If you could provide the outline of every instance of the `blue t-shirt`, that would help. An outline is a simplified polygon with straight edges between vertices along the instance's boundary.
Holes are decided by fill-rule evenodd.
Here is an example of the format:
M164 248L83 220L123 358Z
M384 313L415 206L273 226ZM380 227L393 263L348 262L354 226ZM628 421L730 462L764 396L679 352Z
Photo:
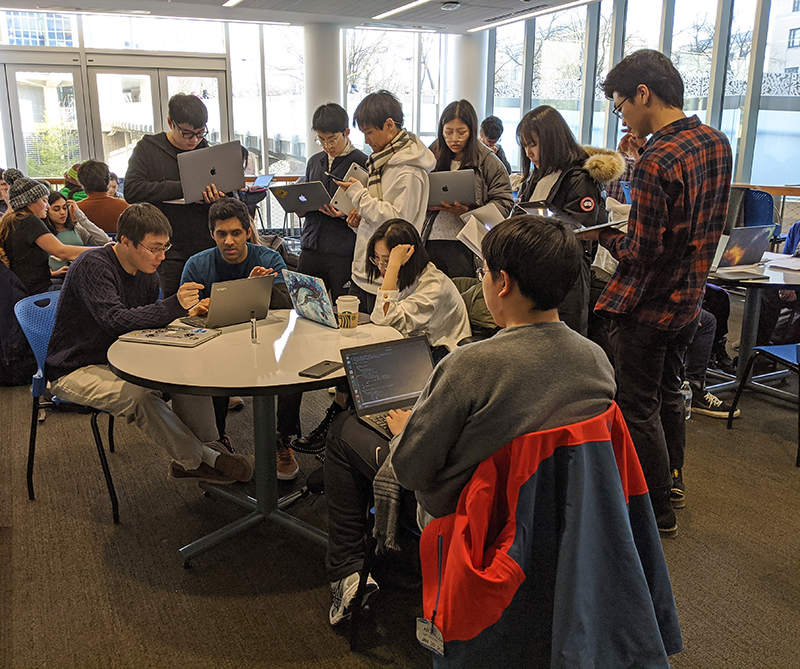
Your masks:
M248 254L243 263L235 264L229 264L223 259L219 250L216 246L191 256L187 261L184 267L180 283L193 282L203 284L204 289L200 291L201 300L208 297L212 283L246 278L256 266L271 268L278 273L274 280L274 284L285 283L281 271L287 268L283 259L279 253L266 247L247 243Z

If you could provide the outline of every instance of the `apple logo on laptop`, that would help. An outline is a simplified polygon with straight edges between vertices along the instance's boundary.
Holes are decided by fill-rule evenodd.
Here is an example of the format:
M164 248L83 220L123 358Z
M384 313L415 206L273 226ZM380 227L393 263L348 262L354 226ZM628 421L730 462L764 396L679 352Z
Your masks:
M210 171L211 176L216 175L216 168L214 167L212 167Z
M446 185L445 184L442 188L443 192L448 192L449 190L448 186Z
M298 199L302 202L307 202L307 198L306 196L301 194Z

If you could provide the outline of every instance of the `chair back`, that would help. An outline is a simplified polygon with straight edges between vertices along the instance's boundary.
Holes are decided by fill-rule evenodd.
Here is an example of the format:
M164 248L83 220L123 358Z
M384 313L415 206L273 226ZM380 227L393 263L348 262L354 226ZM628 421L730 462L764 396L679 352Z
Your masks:
M14 308L15 314L34 354L38 367L37 371L33 378L33 385L32 394L36 397L40 397L45 388L44 368L47 351L55 320L59 295L58 291L53 291L27 297L19 301Z
M625 198L625 204L632 205L631 188L631 181L620 181L619 183L623 191Z
M773 196L769 193L761 190L747 189L744 199L744 218L743 223L744 227L773 225L774 221L773 215L774 209Z

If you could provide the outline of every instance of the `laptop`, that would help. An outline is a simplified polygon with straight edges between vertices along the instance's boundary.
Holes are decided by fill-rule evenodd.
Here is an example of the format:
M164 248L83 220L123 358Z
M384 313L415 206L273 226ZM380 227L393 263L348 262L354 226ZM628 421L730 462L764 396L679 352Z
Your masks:
M227 193L245 188L245 181L240 141L234 141L223 144L182 152L177 157L183 193L183 198L165 202L171 204L190 204L202 201L205 188L213 183L219 191Z
M209 307L207 317L185 317L180 319L183 323L200 328L216 328L248 322L251 318L251 313L255 313L256 319L263 319L267 317L271 299L274 276L260 276L215 283L211 286Z
M433 172L429 174L430 187L428 207L441 206L442 202L453 204L457 202L464 204L472 204L476 202L475 181L475 172L471 169L453 171Z
M118 337L119 341L126 341L193 348L220 335L221 331L202 328L191 329L171 326L163 328L138 330L129 332Z
M331 196L320 181L313 181L277 186L268 187L280 205L286 212L303 214L310 211L314 211L331 202Z
M338 323L333 306L324 283L320 278L284 269L282 273L295 310L300 316L338 330Z
M420 336L341 350L342 359L358 419L390 440L393 436L387 427L386 418L389 410L411 409L424 388L433 370L433 362L427 337Z
M714 272L728 268L740 268L746 265L754 265L760 262L764 253L767 249L775 229L775 225L738 227L731 229L730 234L721 236L710 271Z

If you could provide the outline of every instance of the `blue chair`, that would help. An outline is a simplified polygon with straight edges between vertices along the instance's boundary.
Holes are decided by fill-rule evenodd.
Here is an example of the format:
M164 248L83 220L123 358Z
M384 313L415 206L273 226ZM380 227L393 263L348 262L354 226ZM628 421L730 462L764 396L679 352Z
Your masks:
M747 364L743 378L748 379L755 361L759 357L765 357L779 364L785 365L796 374L800 375L800 367L797 362L800 358L800 344L786 344L782 345L758 346L754 347ZM743 381L738 388L728 416L727 428L731 429L736 408L745 385ZM798 411L798 448L796 460L796 467L800 467L800 405Z
M92 430L112 505L113 523L119 523L118 502L97 421L98 416L102 411L89 407L59 400L54 396L51 403L42 403L41 398L46 388L46 380L44 374L45 360L49 342L54 324L59 296L59 292L48 292L23 298L14 307L15 314L34 354L38 367L32 381L32 393L33 399L27 469L27 483L29 499L34 500L33 470L39 411L42 408L52 407L76 413L90 414ZM114 417L109 414L108 429L109 451L114 452L113 430Z
M744 200L744 216L743 223L745 227L773 225L774 221L773 215L774 211L774 203L772 195L764 191L749 188L745 191Z

